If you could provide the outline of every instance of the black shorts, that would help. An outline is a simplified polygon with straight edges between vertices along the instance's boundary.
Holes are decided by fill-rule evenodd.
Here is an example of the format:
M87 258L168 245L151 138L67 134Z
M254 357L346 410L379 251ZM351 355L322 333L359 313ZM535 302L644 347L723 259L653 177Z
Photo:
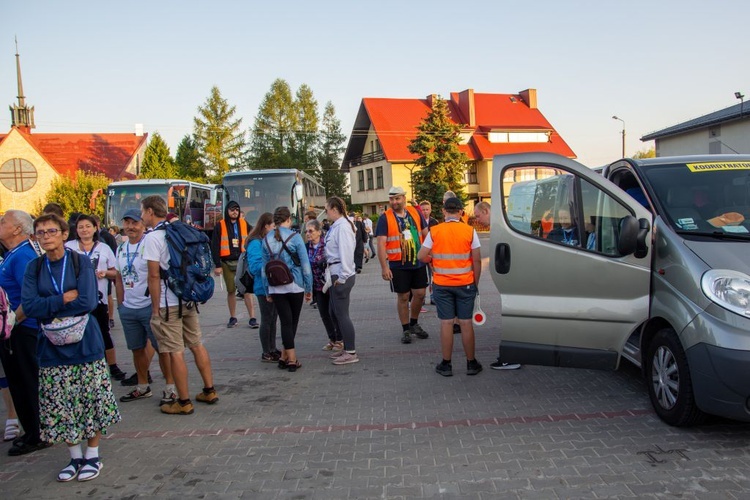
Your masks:
M407 293L411 290L416 289L423 289L428 287L428 281L427 270L426 266L421 266L423 267L412 269L391 269L393 277L391 284L391 290L396 293Z

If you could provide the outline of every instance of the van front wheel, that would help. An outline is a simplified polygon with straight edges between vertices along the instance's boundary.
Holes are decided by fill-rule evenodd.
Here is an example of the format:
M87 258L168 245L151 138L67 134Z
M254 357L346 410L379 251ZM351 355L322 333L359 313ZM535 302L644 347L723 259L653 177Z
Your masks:
M658 416L669 425L681 427L695 425L699 423L704 419L705 415L696 404L686 355L676 334L672 328L666 328L659 331L653 338L648 346L646 360L646 381L651 402Z

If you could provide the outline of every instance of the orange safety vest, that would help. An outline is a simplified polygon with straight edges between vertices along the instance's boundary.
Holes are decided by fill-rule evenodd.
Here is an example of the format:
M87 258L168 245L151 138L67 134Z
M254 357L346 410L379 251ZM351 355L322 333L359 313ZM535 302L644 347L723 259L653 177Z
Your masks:
M220 222L221 237L220 242L220 257L226 257L231 255L231 250L229 245L227 221L223 219ZM247 224L244 218L239 217L237 222L240 234L240 241L244 242L247 237ZM241 248L242 243L240 245Z
M445 286L466 286L474 283L472 251L471 247L474 235L474 228L468 224L447 222L431 227L431 236L433 243L431 252L433 269L433 282L438 285Z
M388 209L385 213L387 224L386 255L389 261L402 261L401 238L401 231L395 215L392 209ZM406 208L407 213L410 214L417 227L420 246L423 240L421 220L420 213L417 208L407 205Z

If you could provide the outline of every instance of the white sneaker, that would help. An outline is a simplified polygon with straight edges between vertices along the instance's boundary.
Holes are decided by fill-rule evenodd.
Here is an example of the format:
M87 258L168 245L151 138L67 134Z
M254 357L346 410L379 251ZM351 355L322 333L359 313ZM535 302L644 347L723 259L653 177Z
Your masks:
M360 361L356 353L352 354L345 351L341 351L344 352L334 360L332 362L333 364L338 365L342 365L356 363Z
M177 401L178 397L176 393L172 392L168 395L166 391L162 391L163 396L160 401L159 406L161 406L165 404L169 405L173 403L175 401Z

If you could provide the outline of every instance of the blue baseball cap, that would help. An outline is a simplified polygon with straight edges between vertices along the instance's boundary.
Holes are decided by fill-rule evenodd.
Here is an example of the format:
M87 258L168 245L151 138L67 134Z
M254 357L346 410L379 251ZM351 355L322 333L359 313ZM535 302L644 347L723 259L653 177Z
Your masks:
M128 209L124 214L122 218L122 220L127 219L131 219L137 221L142 221L141 215L141 211L137 209Z

